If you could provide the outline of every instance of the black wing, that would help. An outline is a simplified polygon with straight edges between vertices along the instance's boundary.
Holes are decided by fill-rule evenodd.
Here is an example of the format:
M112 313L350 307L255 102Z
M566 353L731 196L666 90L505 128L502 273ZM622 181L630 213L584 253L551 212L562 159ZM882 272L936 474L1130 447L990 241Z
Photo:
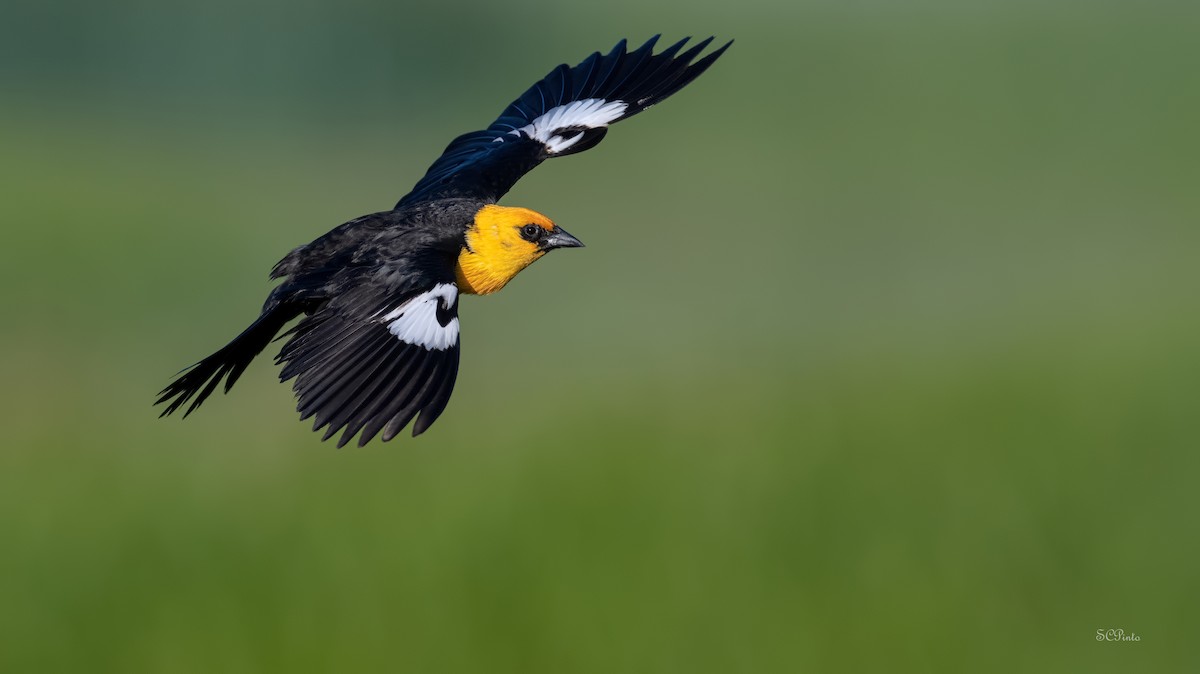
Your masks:
M361 431L358 443L362 447L382 430L382 439L387 442L415 419L413 436L423 433L445 409L454 385L459 365L458 294L454 283L442 283L400 298L374 299L380 296L369 288L342 296L308 317L289 333L291 339L283 348L276 361L285 364L280 376L282 382L295 378L293 387L299 398L298 407L302 420L315 416L314 431L326 427L323 441L344 430L337 447L341 447Z
M596 52L572 69L563 63L509 105L491 127L455 138L410 193L397 203L397 208L416 202L449 197L466 197L495 202L522 177L547 158L568 155L592 148L602 140L608 125L635 115L675 93L700 75L729 47L732 41L692 63L712 40L711 36L679 54L688 37L653 55L652 50L660 36L656 35L636 50L628 53L623 39L605 56Z

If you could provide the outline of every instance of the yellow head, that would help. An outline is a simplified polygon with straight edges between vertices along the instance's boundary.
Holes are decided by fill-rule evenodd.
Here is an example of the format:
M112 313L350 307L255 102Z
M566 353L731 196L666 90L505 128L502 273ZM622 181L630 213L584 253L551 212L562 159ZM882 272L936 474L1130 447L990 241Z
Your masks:
M498 291L527 266L555 248L583 246L580 241L564 231L543 215L529 209L486 205L475 214L473 225L466 232L465 247L460 253L456 269L457 283L461 293L487 294Z

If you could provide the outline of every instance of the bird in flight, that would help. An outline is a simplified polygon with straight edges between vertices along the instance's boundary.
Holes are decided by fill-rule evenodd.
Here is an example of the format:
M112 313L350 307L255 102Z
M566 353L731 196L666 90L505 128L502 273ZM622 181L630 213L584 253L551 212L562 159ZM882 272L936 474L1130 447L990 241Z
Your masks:
M283 280L269 295L258 318L227 345L184 371L161 392L156 404L167 403L161 417L185 407L186 418L223 382L227 393L252 361L292 319L304 318L279 337L287 340L275 361L282 366L280 381L293 381L301 419L315 417L314 432L325 428L323 441L342 431L339 448L356 436L361 447L379 434L387 442L411 423L414 437L427 430L445 409L457 376L460 348L459 295L490 294L503 288L516 274L551 250L584 245L545 216L529 209L496 205L498 200L526 173L547 159L589 150L604 138L608 126L632 116L671 96L708 69L732 41L696 60L712 41L711 36L683 51L688 37L654 54L657 35L631 52L623 39L607 54L594 53L573 68L561 64L510 104L488 128L456 137L415 186L392 210L361 216L290 252L274 267L270 278Z

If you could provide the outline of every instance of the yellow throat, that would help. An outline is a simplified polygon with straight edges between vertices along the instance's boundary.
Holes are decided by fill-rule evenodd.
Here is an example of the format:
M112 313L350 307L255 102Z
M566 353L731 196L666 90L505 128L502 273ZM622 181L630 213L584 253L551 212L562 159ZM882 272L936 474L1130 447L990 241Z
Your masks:
M466 231L465 247L460 253L456 267L456 279L460 292L483 295L498 291L522 270L548 252L520 236L521 227L532 224L549 231L554 228L554 223L540 213L523 208L486 205L476 213L472 227Z

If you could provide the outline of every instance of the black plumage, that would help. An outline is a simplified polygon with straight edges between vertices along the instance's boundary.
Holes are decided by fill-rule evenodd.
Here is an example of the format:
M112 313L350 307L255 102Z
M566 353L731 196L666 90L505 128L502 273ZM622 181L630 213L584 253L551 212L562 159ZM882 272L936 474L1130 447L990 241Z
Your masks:
M446 196L472 196L491 203L498 201L526 173L551 156L564 156L589 149L600 142L607 130L603 127L583 132L585 137L567 152L550 154L543 144L526 138L497 142L556 107L576 101L597 98L609 101L624 101L628 106L624 113L610 123L629 118L677 92L709 68L733 42L728 42L696 62L691 63L713 40L710 36L678 56L674 56L691 38L684 38L656 55L651 52L660 36L655 35L635 51L626 52L626 41L622 40L605 56L596 51L574 68L561 64L509 105L486 130L467 133L453 140L412 191L397 203L397 208L424 200Z
M286 340L275 362L282 364L281 381L292 381L302 419L314 418L314 430L324 429L324 440L340 432L339 447L358 435L360 447L378 435L388 441L411 423L414 436L426 431L445 409L453 389L459 365L458 292L476 292L456 285L459 255L468 254L467 237L483 208L501 198L521 176L548 158L585 151L602 141L609 125L635 115L678 91L700 75L729 47L729 43L696 60L713 38L707 38L681 53L687 38L654 55L657 35L632 52L623 40L607 54L594 53L574 68L561 64L509 105L487 129L458 136L393 210L359 217L292 251L274 267L271 277L282 281L270 294L258 319L230 343L182 373L161 392L156 404L166 404L163 417L185 407L184 416L197 409L223 382L227 393L253 359L291 320L301 320L278 338ZM582 245L556 227L540 240L539 256L549 247Z

